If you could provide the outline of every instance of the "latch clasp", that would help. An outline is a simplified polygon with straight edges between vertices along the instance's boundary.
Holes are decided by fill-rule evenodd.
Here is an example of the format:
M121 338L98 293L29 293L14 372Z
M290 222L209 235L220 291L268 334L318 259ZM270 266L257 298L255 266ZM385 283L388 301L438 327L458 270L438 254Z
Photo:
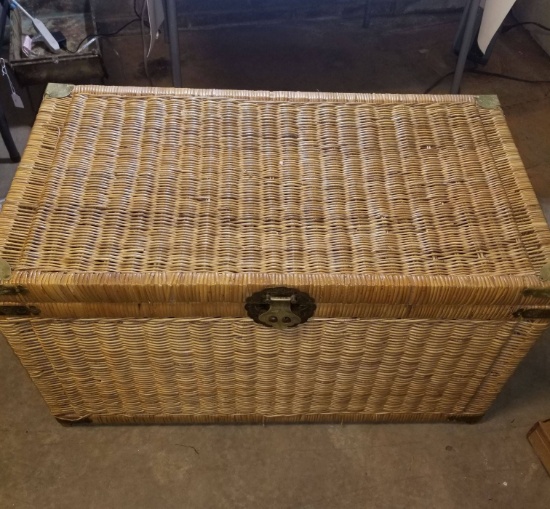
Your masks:
M265 326L282 330L294 327L305 322L313 316L316 308L315 301L306 293L295 289L284 287L278 287L274 288L267 288L261 291L255 293L248 297L245 306L249 316L256 322Z
M267 311L259 315L259 320L266 325L279 329L283 329L295 326L302 321L299 316L294 313L291 308L291 304L296 302L295 296L281 297L280 296L268 295L267 300L270 306Z

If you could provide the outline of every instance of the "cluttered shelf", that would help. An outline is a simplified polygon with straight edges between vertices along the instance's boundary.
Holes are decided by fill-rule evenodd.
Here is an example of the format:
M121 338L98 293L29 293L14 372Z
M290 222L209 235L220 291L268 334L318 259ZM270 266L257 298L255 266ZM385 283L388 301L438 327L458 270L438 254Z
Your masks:
M9 58L9 63L21 85L45 84L49 82L65 82L82 83L97 79L102 80L106 73L103 65L100 48L97 40L93 40L88 44L79 44L91 33L96 33L95 15L91 10L76 12L48 12L40 13L40 19L37 13L29 13L22 7L11 9L6 0L2 9L9 9L11 28ZM52 44L50 37L54 39Z

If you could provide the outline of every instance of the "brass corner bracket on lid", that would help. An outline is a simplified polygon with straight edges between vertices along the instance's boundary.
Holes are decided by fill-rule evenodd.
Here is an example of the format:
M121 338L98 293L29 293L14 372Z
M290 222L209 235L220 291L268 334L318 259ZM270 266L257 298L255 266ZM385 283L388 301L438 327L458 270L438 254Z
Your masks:
M45 92L45 96L52 98L62 98L70 96L70 95L73 90L75 86L71 84L51 83L47 85Z
M1 258L0 259L0 280L6 280L10 279L12 271L10 266L7 261Z
M500 103L498 97L495 95L480 95L476 97L476 101L478 105L483 108L492 109L500 107Z
M544 281L550 281L550 263L547 263L541 267L540 274L540 278Z

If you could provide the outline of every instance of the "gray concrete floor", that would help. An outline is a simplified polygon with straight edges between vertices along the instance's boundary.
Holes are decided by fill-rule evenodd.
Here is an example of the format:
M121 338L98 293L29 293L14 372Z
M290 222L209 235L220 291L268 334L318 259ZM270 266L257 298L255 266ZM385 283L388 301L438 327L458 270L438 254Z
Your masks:
M55 509L72 508L310 508L541 508L550 508L550 480L525 438L528 430L537 420L550 418L550 338L548 334L532 350L505 387L485 419L480 424L321 425L117 427L63 428L49 416L47 407L5 342L0 340L0 507ZM191 87L304 90L422 92L439 76L452 69L455 59L449 49L459 19L455 16L375 20L372 27L363 31L357 23L329 22L226 29L181 33L184 82ZM535 85L471 75L465 77L463 93L498 93L513 134L547 218L550 214L550 85ZM487 70L538 79L550 79L550 59L521 28L500 37ZM139 36L125 36L104 45L111 84L145 84ZM161 42L153 53L150 68L155 85L170 85L166 46ZM33 116L27 111L8 111L17 143L23 148ZM2 146L0 150L0 199L4 196L14 171ZM448 91L448 80L435 91Z

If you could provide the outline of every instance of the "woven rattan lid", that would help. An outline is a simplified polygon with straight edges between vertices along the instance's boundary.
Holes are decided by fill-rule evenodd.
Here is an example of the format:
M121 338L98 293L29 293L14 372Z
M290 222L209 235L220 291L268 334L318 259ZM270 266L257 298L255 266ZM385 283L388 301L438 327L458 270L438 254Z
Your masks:
M332 310L345 316L365 315L363 304L411 309L418 306L460 306L468 316L476 316L476 308L500 307L507 314L513 306L550 307L550 284L539 276L550 259L550 234L495 97L461 96L341 94L133 88L59 85L48 88L23 158L0 216L0 256L12 270L2 284L0 302L33 305L42 314L75 316L82 312L113 316L152 313L124 306L165 306L156 314L193 313L235 314L249 294L269 286L287 286L307 292L330 313L328 304L346 304Z

